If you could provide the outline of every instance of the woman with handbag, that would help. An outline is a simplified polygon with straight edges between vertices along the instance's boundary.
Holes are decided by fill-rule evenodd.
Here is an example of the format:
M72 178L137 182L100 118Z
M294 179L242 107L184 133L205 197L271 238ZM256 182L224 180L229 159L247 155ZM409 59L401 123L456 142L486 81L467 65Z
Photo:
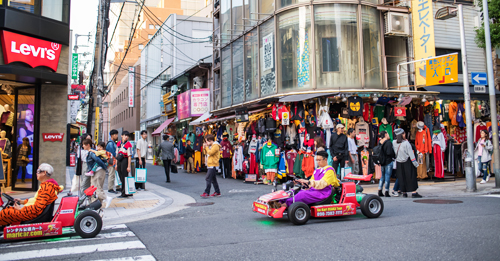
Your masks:
M396 175L399 182L400 191L403 193L403 197L407 197L407 192L412 192L412 198L419 198L423 197L416 191L418 189L417 174L416 170L419 165L416 160L414 152L412 147L410 143L406 140L404 130L399 128L394 131L396 135L396 140L393 141L393 148L395 152L396 158Z
M490 177L488 173L488 167L492 158L493 147L492 143L489 139L489 134L487 130L481 130L480 134L481 136L476 145L475 152L477 151L478 158L477 159L479 163L479 171L483 173L483 178L480 184L484 184L488 182Z
M22 144L18 146L17 151L17 165L14 173L13 174L12 184L14 187L17 180L18 173L20 167L22 170L22 180L23 184L25 181L25 177L27 172L27 168L26 168L29 162L29 157L28 157L31 153L31 147L29 141L30 140L26 137L22 139Z
M122 139L117 145L116 159L117 161L117 170L122 184L121 189L121 194L118 198L125 198L129 196L134 196L126 194L126 182L125 180L128 176L128 174L131 170L131 165L132 145L128 140L130 135L128 131L123 131L121 135Z

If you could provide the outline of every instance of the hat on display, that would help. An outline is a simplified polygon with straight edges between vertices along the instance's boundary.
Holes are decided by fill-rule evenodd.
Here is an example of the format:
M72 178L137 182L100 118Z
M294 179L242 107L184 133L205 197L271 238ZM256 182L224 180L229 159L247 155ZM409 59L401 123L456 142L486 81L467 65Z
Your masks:
M222 136L226 138L230 137L228 136L230 135L226 132L228 131L224 131Z
M425 125L423 121L419 121L418 123L417 121L417 128L419 129L423 129Z
M382 124L388 124L388 122L386 118L384 118L381 120Z
M433 129L433 133L437 134L441 132L441 131L440 127L436 126L434 126Z
M397 128L394 132L395 135L400 135L404 133L404 130L400 128Z
M337 130L339 128L344 128L346 127L342 124L337 124L336 126Z

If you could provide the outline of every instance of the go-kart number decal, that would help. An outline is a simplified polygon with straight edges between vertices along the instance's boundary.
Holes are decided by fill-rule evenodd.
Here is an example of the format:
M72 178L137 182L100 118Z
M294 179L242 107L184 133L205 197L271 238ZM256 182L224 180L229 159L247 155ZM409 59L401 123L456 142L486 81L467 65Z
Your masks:
M330 216L334 216L343 215L343 210L342 212L343 207L327 207L323 208L317 208L317 216L319 217Z
M347 192L346 197L352 197L356 195L355 193L348 193Z
M61 210L60 214L64 214L73 213L73 209L68 209L64 210Z
M255 206L257 211L263 214L266 214L267 212L267 206L263 205L264 204L254 203L254 207Z

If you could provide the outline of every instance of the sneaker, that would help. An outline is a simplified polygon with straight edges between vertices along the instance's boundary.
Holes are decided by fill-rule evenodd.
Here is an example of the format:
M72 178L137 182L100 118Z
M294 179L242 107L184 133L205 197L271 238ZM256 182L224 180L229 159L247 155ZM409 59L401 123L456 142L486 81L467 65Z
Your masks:
M491 174L488 174L487 178L486 176L486 182L488 182L491 176Z
M417 193L412 193L412 198L422 198L422 197L419 193L418 195L418 191Z
M398 192L394 191L392 191L391 195L394 197L399 197L400 195Z
M482 184L486 184L488 182L485 180L483 180L479 183Z
M87 176L93 176L94 174L94 172L92 171L90 171L84 174Z
M222 195L219 193L215 193L217 192L213 193L213 194L209 196L212 197L219 197Z
M105 208L108 208L109 207L111 203L113 198L108 196L107 198L106 196L106 204Z
M210 196L210 195L206 193L204 193L200 195L200 197L205 198L211 197Z
M109 193L117 194L119 192L112 190L108 190Z

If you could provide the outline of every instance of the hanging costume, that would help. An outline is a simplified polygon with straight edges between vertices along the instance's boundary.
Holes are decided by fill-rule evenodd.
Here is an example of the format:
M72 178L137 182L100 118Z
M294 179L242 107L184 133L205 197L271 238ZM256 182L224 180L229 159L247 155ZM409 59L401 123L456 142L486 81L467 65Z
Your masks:
M435 170L435 177L440 178L444 178L444 152L446 149L446 143L442 132L437 133L435 132L433 135L432 139L433 151Z
M276 145L271 143L271 145L267 144L264 145L261 151L261 164L267 176L267 180L274 181L275 175L277 173L277 169L279 161L279 154L275 154L280 152Z

